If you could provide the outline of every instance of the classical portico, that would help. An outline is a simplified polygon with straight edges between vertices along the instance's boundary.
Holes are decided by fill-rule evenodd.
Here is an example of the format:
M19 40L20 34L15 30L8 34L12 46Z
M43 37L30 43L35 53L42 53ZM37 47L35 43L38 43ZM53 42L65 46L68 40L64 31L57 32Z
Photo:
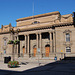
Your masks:
M34 32L34 31L29 32L25 33L26 32L22 33L19 33L20 37L22 35L24 35L24 42L23 40L21 44L20 42L20 47L23 47L25 48L21 51L23 51L21 54L23 53L23 57L27 55L28 55L29 58L34 57L34 58L37 57L38 52L37 49L39 48L40 49L40 53L39 54L42 59L44 57L49 57L50 53L55 53L55 43L54 45L55 39L55 31L52 29L47 29L43 30L39 30L38 32L38 30ZM47 50L48 49L48 47L46 48L46 45L50 45L49 46L49 50ZM47 52L48 56L46 55L46 52L48 51L48 54ZM21 46L22 44L23 43L24 43L23 46ZM19 49L21 50L22 48ZM44 44L43 45L43 43L44 43ZM24 50L25 50L25 51L24 52Z

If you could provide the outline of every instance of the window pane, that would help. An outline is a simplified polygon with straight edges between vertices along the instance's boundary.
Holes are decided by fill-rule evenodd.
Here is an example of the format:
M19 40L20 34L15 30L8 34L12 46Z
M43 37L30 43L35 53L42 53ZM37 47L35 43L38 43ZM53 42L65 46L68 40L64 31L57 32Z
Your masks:
M70 47L66 47L66 52L71 52L71 48Z
M4 54L6 54L6 50L4 50Z
M66 35L66 42L69 42L70 40L70 34L68 32Z
M4 46L6 46L6 40L4 40Z

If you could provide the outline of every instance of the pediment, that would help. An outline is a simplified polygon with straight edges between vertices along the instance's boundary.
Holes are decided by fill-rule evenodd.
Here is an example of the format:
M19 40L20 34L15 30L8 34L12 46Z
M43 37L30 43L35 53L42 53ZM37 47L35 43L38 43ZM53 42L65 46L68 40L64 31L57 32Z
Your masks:
M71 33L73 31L68 30L66 30L62 33Z

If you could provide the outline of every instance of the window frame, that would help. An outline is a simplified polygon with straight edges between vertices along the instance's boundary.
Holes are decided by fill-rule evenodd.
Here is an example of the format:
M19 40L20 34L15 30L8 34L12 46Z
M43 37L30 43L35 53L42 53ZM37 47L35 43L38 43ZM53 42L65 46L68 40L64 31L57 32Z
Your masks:
M66 53L71 53L71 47L66 47Z
M8 45L7 44L7 42L5 38L4 40L4 46Z
M67 33L65 35L65 40L66 42L70 42L70 37L70 33ZM67 35L68 34L69 34L69 36Z

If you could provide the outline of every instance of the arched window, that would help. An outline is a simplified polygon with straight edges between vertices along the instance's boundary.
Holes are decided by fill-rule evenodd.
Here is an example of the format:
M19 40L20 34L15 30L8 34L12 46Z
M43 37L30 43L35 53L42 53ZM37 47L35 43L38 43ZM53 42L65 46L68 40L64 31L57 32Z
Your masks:
M46 47L50 47L50 45L48 44L46 45L44 46Z
M35 21L31 24L35 24L40 23L39 21Z
M66 52L71 52L71 48L70 47L66 47Z
M70 34L68 33L66 33L66 42L70 42Z
M38 23L38 21L34 21L34 24Z

